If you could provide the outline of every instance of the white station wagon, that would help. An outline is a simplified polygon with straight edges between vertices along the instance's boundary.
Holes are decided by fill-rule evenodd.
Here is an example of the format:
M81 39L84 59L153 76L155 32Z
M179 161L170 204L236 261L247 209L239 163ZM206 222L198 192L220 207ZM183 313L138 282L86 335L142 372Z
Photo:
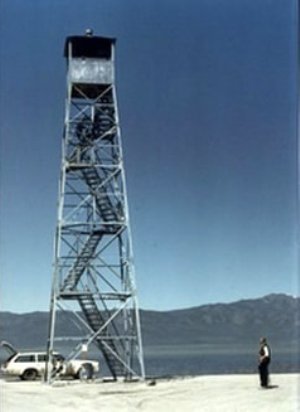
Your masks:
M46 352L18 352L7 342L1 342L1 346L11 353L9 357L1 367L1 371L6 375L19 377L23 380L34 380L40 377L42 377L45 371L47 356ZM55 368L60 377L70 377L82 379L91 379L99 370L99 365L98 361L73 359L73 360L66 361L63 356L58 353L53 353L54 364L52 368Z

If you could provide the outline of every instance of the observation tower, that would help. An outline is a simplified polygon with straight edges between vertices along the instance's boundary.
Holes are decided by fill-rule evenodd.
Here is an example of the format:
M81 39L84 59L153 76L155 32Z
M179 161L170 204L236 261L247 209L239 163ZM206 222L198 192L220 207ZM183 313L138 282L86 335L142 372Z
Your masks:
M114 58L115 54L115 40L111 38L93 36L92 31L87 31L85 36L70 36L65 41L64 55L67 61L67 88L58 207L58 218L55 239L55 256L51 298L46 377L49 382L56 378L50 366L53 362L53 353L59 349L68 347L67 361L81 356L82 346L88 347L89 351L99 353L101 370L103 371L103 360L106 365L106 371L114 379L121 377L126 379L141 378L145 376L142 348L140 323L136 292L134 267L121 137L116 95Z

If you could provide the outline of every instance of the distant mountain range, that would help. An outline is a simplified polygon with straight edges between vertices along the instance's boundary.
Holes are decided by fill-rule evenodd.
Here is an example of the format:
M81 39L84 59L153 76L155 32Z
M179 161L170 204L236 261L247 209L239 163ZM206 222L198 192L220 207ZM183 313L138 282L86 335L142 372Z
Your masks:
M156 311L141 310L141 320L144 346L149 347L160 345L180 345L209 344L232 345L257 342L260 336L266 336L274 343L283 347L296 346L300 335L300 297L296 298L282 294L272 294L261 298L242 300L232 303L209 304L187 309L160 312ZM48 325L48 312L37 312L18 314L7 312L0 312L0 340L7 340L18 348L27 347L44 347L46 342ZM60 326L66 334L74 334L73 326L60 320Z

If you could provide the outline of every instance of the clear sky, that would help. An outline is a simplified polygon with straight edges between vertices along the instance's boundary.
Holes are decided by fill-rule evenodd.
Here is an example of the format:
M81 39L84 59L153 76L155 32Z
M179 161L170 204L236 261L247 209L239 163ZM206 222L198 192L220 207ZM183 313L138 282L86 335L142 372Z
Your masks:
M53 257L53 241L56 222L58 182L60 166L65 94L65 63L62 55L65 36L83 34L86 28L93 27L95 35L117 37L117 88L123 140L139 300L142 308L163 310L256 297L275 292L297 294L296 195L296 0L0 0L0 7L0 228L1 310L23 312L48 309Z

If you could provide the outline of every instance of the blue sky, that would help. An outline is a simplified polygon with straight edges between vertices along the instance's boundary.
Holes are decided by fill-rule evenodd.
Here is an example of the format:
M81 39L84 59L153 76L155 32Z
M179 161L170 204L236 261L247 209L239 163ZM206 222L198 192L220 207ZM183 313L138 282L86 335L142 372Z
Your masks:
M162 310L256 297L275 292L297 294L296 195L297 165L296 154L296 0L143 0L42 0L1 0L0 5L0 214L1 310L20 312L48 309L52 267L65 95L65 64L62 54L65 36L82 33L91 26L96 34L117 38L117 88L123 140L139 300L141 307Z

